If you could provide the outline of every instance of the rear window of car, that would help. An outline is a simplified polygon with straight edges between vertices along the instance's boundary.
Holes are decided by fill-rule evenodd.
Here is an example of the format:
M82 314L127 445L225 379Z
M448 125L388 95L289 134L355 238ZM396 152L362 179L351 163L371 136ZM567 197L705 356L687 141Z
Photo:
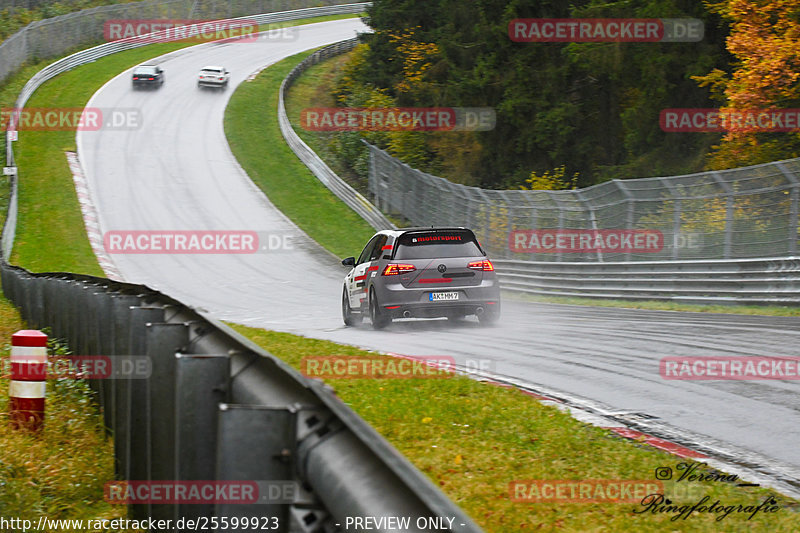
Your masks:
M203 74L204 73L221 74L223 70L207 68L202 70Z
M469 231L456 231L442 232L412 232L401 235L396 243L394 259L419 259L485 256L484 252L480 248L473 233Z
M138 67L134 70L134 74L148 74L148 75L157 73L156 72L156 68L154 67Z

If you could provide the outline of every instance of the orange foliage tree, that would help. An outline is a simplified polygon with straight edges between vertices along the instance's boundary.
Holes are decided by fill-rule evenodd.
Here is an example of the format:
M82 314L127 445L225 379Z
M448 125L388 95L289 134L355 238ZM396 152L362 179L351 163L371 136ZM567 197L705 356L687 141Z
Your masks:
M703 86L708 86L715 98L724 103L722 111L735 111L800 107L800 14L800 2L796 0L725 0L707 3L708 9L721 15L730 25L730 34L727 40L727 50L736 58L730 75L716 68L705 76L692 77ZM746 131L729 131L714 149L708 166L713 169L723 169L800 156L800 133L790 133Z

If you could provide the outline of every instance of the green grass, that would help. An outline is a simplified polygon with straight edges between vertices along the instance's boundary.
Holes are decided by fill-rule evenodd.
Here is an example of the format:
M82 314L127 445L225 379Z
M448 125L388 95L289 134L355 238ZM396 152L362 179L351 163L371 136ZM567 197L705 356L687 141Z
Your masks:
M127 515L125 506L111 505L103 500L103 485L114 479L112 440L106 438L101 416L86 382L67 378L49 379L47 383L45 423L40 433L34 434L24 430L12 429L8 421L8 375L0 376L0 456L0 515L4 518L18 518L36 521L41 515L51 519L106 519L123 518ZM0 295L0 338L5 339L0 351L0 358L4 369L8 368L11 334L26 327L15 308ZM53 346L49 354L66 354L62 347Z
M11 262L33 271L66 271L94 275L103 275L91 250L85 230L71 176L64 152L75 149L75 131L23 131L15 147L19 176L19 218L15 243ZM27 107L84 107L93 93L118 73L151 58L192 45L185 43L165 43L152 45L111 55L63 74L44 84L28 102ZM19 74L0 93L4 101L13 101L22 85L35 71L35 67L29 67ZM269 25L269 28L349 18L353 15L338 15Z
M749 521L742 515L732 515L721 522L714 522L716 516L694 515L686 520L669 521L671 515L633 514L632 509L642 506L629 503L517 503L509 497L509 482L516 480L600 479L653 481L656 468L687 462L640 443L625 440L606 430L584 424L554 408L546 406L516 390L503 388L460 377L445 379L326 379L339 397L371 425L489 533L504 533L524 531L605 532L629 531L688 532L742 530L772 532L800 530L800 516L794 510L796 503L767 490L738 488L733 483L682 482L692 490L691 498L672 497L682 504L697 502L704 493L724 504L756 505L769 494L789 506L771 515L760 514ZM234 325L235 329L302 372L304 357L333 355L373 357L377 354L322 340L314 340L287 334Z
M309 51L288 58L263 71L253 82L241 84L229 103L225 116L225 132L232 152L253 181L262 189L276 207L326 249L341 257L356 255L375 231L361 217L343 203L320 182L294 154L285 142L279 128L276 113L280 84L292 68L313 51Z

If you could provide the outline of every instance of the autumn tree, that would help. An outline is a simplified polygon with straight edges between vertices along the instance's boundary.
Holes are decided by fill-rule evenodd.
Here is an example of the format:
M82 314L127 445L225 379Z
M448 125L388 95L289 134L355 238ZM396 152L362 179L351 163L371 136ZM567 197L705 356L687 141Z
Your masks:
M726 45L734 60L730 74L718 68L703 76L694 77L703 87L707 86L722 105L723 112L800 107L800 2L796 0L726 0L707 4L710 10L721 15L729 23L730 31ZM723 169L800 156L800 132L761 132L750 130L728 131L719 145L715 146L709 166L714 169Z

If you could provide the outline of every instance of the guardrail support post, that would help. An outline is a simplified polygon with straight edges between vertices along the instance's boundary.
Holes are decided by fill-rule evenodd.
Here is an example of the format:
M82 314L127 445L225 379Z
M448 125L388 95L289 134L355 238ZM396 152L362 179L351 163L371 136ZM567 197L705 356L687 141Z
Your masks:
M216 473L216 464L218 405L229 401L230 360L227 354L217 355L193 355L176 353L175 411L174 431L175 435L175 480L213 480ZM179 518L194 519L203 516L212 516L214 507L212 503L207 504L179 504L175 506L174 521Z
M297 413L293 409L221 404L218 413L217 480L246 480L268 482L286 481L294 478L294 463L296 456ZM237 504L215 503L216 516L247 518L266 516L278 518L279 533L288 531L289 507L286 503L267 503L254 504Z
M152 481L176 479L175 412L176 354L186 349L189 342L189 326L182 323L147 324L146 335L146 354L151 362L152 373L147 381L148 389L148 416L150 440L150 466L147 479ZM149 516L155 519L172 519L176 505L167 504L151 504Z
M128 380L115 378L112 382L112 402L115 460L116 458L115 471L119 479L129 479L130 459L130 446L129 442L131 430L130 419L131 412ZM130 332L133 324L131 308L140 304L140 298L132 295L119 295L112 298L114 328L115 332L114 343L114 356L129 355Z
M151 409L149 391L150 379L135 379L125 377L117 381L127 389L122 393L127 395L121 408L127 409L127 450L122 450L128 466L124 480L148 480L151 467ZM164 322L164 309L160 307L142 307L130 307L130 333L128 350L125 355L141 356L148 355L148 346L147 331L152 324ZM150 503L129 505L131 516L136 519L144 519L150 515Z

